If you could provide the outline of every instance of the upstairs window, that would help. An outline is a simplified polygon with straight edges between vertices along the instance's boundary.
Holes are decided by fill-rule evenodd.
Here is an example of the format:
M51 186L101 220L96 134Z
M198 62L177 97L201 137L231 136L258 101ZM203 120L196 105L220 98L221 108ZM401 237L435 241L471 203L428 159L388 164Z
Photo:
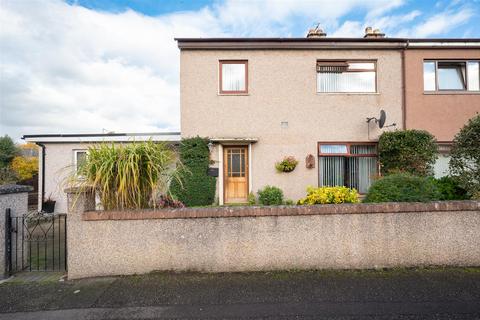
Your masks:
M480 82L479 61L424 61L424 91L480 91Z
M222 94L244 94L248 93L248 62L244 60L240 61L234 60L236 61L221 61L219 66L220 70L219 85L219 92Z
M317 61L317 92L322 93L376 93L376 61Z

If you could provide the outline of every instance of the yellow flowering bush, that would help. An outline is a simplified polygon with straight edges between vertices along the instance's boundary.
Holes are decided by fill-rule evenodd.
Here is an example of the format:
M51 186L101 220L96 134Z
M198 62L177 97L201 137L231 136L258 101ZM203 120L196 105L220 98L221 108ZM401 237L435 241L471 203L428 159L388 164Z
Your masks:
M307 190L307 196L304 198L299 200L297 204L301 205L328 204L351 203L359 203L359 195L356 189L352 189L345 187L339 187L318 187L320 188L308 187Z
M11 167L20 179L20 180L24 180L31 179L34 175L38 173L38 158L36 157L29 157L17 156L12 160Z

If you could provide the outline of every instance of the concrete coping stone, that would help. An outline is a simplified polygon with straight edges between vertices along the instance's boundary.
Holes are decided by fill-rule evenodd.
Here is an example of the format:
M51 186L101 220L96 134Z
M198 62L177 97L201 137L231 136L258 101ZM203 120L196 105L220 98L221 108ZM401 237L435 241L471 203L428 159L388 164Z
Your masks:
M8 184L6 185L0 185L0 194L7 194L22 193L29 192L33 190L33 187L24 185Z
M409 203L341 204L277 206L267 206L263 207L259 206L217 207L192 208L170 209L121 210L103 211L89 211L82 213L82 220L87 221L120 220L174 219L207 218L257 217L268 216L291 216L314 215L357 214L365 214L419 212L441 212L464 211L478 211L480 215L480 201L466 200L468 201L440 201L424 203Z

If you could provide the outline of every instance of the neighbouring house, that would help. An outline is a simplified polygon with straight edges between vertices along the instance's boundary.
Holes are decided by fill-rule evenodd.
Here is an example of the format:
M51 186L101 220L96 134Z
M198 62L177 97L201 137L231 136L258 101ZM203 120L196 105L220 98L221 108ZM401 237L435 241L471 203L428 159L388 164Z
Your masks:
M38 211L42 210L42 205L47 198L50 198L56 202L55 207L55 212L67 213L67 198L64 192L67 183L66 177L72 173L72 170L76 170L78 165L86 156L90 146L100 143L127 143L152 140L176 144L180 142L180 133L176 132L169 132L167 133L117 133L95 134L56 134L34 135L24 135L23 139L28 142L36 143L40 148L39 152L38 201Z
M408 42L408 50L405 50L405 97L406 107L404 117L404 124L407 129L425 129L434 135L439 143L440 154L435 169L436 177L445 175L448 171L449 153L454 136L468 120L480 112L480 39L444 39L432 43L432 40L413 39Z

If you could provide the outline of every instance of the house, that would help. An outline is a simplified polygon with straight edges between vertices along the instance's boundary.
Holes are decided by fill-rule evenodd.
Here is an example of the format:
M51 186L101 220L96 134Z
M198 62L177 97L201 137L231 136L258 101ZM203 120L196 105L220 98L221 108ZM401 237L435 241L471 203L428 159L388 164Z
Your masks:
M433 40L411 39L405 51L405 103L404 126L408 129L419 129L426 130L433 134L439 143L440 156L435 167L436 176L444 175L448 172L449 152L454 136L468 120L480 112L480 78L479 74L480 54L480 39L463 39Z
M89 147L99 143L130 143L136 141L146 141L150 140L178 144L180 140L180 133L176 132L170 132L168 133L116 133L94 134L57 134L35 135L24 135L23 139L28 142L32 142L40 146L39 157L39 165L38 210L42 210L42 205L47 198L50 198L56 202L55 207L55 212L67 213L67 198L64 192L67 182L67 178L78 165L86 156Z
M182 137L209 136L213 144L212 160L219 169L217 188L219 204L246 202L248 194L270 184L280 187L288 198L296 200L304 195L306 186L347 185L365 193L378 172L376 142L380 134L386 130L410 128L424 129L433 133L443 145L451 143L453 136L467 120L480 110L479 79L480 39L403 39L387 38L377 30L367 28L364 38L328 38L324 32L318 29L311 30L306 38L177 38L180 51L181 129ZM293 156L300 162L295 170L289 173L277 172L274 164L287 156ZM437 175L445 174L445 162L449 159L443 156L436 167ZM377 124L381 109L386 113L386 122L382 129Z
M399 129L423 129L433 133L439 142L442 154L435 167L436 176L447 174L449 148L454 136L467 120L480 111L479 69L480 53L480 39L419 39L387 38L380 31L367 28L364 38L330 38L320 29L310 30L306 38L177 38L180 55L180 85L181 133L69 135L25 135L24 139L38 144L42 149L40 153L41 162L39 206L50 193L57 202L56 211L66 212L66 201L63 192L64 168L73 167L85 154L85 150L93 143L105 141L122 143L150 139L177 143L181 137L207 136L210 140L212 166L218 170L217 195L219 204L245 203L250 193L255 193L266 185L275 185L282 189L287 199L296 200L304 196L306 187L340 185L356 188L361 193L366 193L373 180L379 173L377 154L377 141L382 132ZM278 172L274 165L286 157L293 157L300 162L292 172Z

